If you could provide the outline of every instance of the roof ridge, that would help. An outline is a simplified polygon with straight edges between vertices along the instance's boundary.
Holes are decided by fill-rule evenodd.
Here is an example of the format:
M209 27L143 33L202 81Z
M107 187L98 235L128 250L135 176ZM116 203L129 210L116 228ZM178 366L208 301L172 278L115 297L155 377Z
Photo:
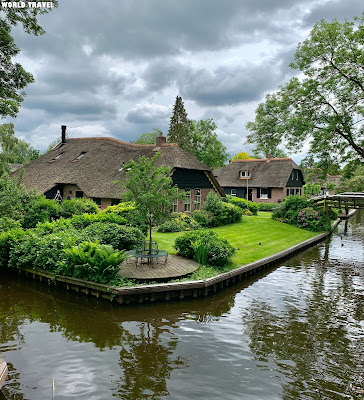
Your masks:
M72 141L93 140L101 140L113 142L131 147L148 148L155 148L157 144L138 144L122 141L122 140L111 137L85 137L83 138L67 138L67 142ZM179 147L177 143L166 143L161 146L162 147Z
M244 159L234 160L232 161L233 163L238 162L252 162L257 161L261 162L265 161L278 161L287 160L293 161L292 158L288 157L284 158L274 158L268 159L270 158L258 159Z

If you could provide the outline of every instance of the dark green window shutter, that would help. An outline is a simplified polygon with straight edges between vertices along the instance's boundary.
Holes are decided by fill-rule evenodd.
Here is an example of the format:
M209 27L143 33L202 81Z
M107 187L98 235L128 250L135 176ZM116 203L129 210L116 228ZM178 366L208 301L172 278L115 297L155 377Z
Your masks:
M260 188L257 188L257 198L260 198Z
M268 199L272 198L271 197L271 188L268 188Z

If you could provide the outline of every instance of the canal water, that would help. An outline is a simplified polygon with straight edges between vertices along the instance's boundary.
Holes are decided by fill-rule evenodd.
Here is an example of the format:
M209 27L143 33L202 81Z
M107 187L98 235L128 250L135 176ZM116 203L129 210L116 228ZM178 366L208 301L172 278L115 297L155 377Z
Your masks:
M52 379L54 378L55 400L126 399L198 399L261 400L290 399L309 400L364 399L364 213L358 213L346 227L341 223L337 232L327 241L287 261L282 265L247 282L238 284L213 297L188 301L121 307L52 288L2 273L0 277L0 354L8 363L10 375L2 393L6 399L52 400Z

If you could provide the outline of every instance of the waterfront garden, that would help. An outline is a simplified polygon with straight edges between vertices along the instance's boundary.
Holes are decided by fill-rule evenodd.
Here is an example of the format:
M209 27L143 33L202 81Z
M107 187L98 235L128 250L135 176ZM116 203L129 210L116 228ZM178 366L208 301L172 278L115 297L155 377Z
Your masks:
M8 178L3 178L1 182L0 257L0 268L25 268L116 286L125 286L136 285L135 281L126 278L119 274L120 265L127 255L127 251L134 249L143 241L148 230L148 222L140 218L136 203L126 202L100 210L91 199L78 199L66 200L59 204L55 201L25 190L22 185ZM186 279L191 280L208 278L278 252L312 237L318 232L329 229L331 219L336 218L333 211L328 217L323 210L313 208L305 198L290 196L280 205L264 206L274 212L258 212L259 205L239 198L229 197L221 199L211 192L200 209L190 214L180 213L165 216L158 226L154 226L152 235L161 248L170 254L195 260L200 264L200 268Z

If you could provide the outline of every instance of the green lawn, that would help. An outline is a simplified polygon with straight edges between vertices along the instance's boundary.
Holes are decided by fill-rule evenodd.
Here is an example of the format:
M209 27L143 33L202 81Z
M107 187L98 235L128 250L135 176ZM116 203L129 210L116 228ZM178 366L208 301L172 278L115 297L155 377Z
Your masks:
M243 216L241 222L223 226L212 229L225 238L236 248L240 248L235 253L232 260L235 267L241 266L278 252L317 235L318 233L304 230L272 220L271 213L265 212L261 212L256 216ZM176 254L176 250L173 248L174 242L176 237L180 236L184 232L170 233L159 233L155 232L153 235L153 240L157 240L159 248L167 251L171 254Z

